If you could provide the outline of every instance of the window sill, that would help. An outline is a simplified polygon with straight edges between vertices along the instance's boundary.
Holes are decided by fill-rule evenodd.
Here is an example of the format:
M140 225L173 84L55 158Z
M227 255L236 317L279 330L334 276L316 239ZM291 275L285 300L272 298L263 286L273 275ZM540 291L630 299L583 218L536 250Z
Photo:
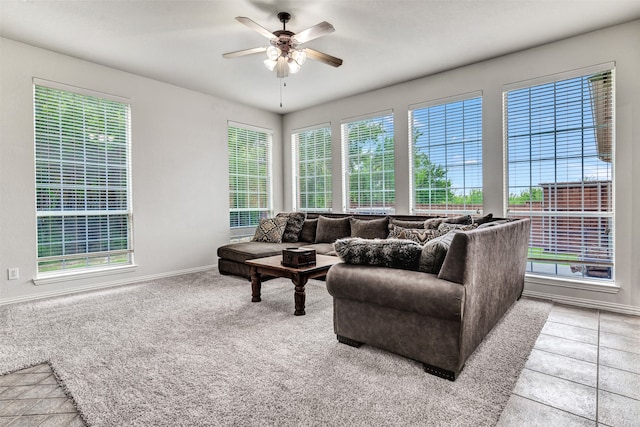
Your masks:
M82 271L70 272L59 272L40 275L32 279L35 286L45 285L62 282L73 280L78 280L88 278L105 276L106 275L120 274L136 270L138 266L134 264L104 268L86 269Z
M617 294L621 288L613 282L580 281L572 279L568 279L536 275L530 274L525 275L525 283L530 284L550 286L561 287L606 293Z

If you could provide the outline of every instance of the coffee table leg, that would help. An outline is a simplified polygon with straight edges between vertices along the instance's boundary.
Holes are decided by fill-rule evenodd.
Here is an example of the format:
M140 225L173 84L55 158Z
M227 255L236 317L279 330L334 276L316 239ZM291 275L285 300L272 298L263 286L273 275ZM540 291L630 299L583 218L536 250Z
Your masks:
M308 280L306 276L295 275L292 279L293 283L295 287L294 299L295 303L295 310L294 315L298 316L305 315L305 303L306 299L305 290L305 286Z
M261 282L260 275L258 271L257 267L251 266L251 276L252 298L252 302L261 302Z

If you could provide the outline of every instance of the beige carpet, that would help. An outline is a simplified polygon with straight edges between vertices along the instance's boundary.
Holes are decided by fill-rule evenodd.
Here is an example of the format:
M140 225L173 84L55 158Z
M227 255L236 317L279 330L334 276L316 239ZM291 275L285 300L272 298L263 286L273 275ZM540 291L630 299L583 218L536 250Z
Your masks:
M336 342L332 326L332 301L322 282L312 280L307 286L306 316L293 316L293 287L285 278L264 283L261 303L251 303L250 283L241 279L205 272L72 296L0 307L0 374L49 360L90 426L222 426L431 425L488 426L496 424L518 376L551 308L551 303L523 299L514 306L471 357L456 383L425 374L419 363L367 346L356 349Z

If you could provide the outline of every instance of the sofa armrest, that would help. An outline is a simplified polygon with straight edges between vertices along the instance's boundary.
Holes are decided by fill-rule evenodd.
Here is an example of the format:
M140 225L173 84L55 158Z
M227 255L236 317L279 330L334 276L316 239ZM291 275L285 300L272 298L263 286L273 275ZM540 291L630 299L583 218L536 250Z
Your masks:
M461 343L461 347L465 358L469 356L486 335L523 292L530 228L529 219L522 219L491 227L456 234L453 240L438 278L462 284L465 290L465 299Z

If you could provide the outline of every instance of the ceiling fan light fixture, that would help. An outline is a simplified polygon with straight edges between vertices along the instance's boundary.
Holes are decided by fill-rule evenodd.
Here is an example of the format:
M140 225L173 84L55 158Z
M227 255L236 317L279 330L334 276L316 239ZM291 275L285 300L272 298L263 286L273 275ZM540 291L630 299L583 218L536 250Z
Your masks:
M263 61L265 66L269 71L273 71L275 68L277 64L277 60L267 59Z
M302 66L305 62L307 58L307 57L306 53L302 50L294 50L292 54L292 59L300 66Z
M297 61L293 60L294 59L289 59L288 62L289 72L293 74L297 73L300 69L301 68Z
M281 56L282 52L280 49L272 45L268 47L267 46L266 52L268 60L277 61L279 56Z

